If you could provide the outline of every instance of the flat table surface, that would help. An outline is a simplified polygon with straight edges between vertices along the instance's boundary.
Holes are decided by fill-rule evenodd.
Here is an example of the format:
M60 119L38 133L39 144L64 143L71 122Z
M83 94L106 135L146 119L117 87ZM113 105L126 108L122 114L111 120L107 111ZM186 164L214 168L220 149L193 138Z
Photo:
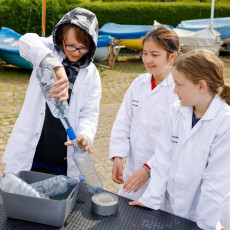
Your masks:
M137 206L129 206L128 202L131 200L120 196L118 196L118 211L116 215L104 217L91 213L91 199L92 195L87 191L86 186L82 183L79 187L77 201L72 211L66 221L63 227L59 228L46 225L8 218L4 210L1 192L0 195L0 230L49 230L55 229L66 230L74 229L85 230L89 229L108 230L139 230L143 229L162 230L168 229L173 230L199 230L200 228L193 222L183 218L158 210L157 211Z

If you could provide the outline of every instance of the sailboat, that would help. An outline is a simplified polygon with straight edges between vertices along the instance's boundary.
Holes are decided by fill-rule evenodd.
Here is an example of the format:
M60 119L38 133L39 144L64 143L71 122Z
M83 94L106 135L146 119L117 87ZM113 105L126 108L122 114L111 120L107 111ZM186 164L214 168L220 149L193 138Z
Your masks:
M7 63L19 67L27 69L33 69L33 65L19 55L19 48L18 44L19 39L22 35L9 28L3 27L2 27L0 31L0 58ZM123 46L117 46L114 42L112 37L107 35L102 35L97 38L99 39L98 40L97 47L94 59L96 62L99 61L103 61L107 59L109 60L109 67L105 66L103 67L108 68L113 68L114 63L121 48L125 47ZM41 36L45 38L46 18L46 0L43 0L42 5L42 19Z
M27 69L33 69L33 65L29 62L20 56L19 54L18 39L23 35L19 34L13 30L5 27L2 27L0 31L0 58L7 63L16 66Z
M194 20L182 21L174 30L178 35L180 38L181 47L181 51L184 52L198 48L202 48L207 49L213 52L214 54L219 55L219 52L221 48L222 43L224 43L220 40L223 39L228 32L230 38L230 31L229 29L227 33L226 29L221 29L226 27L226 25L228 25L230 30L230 18L229 17L226 21L226 18L219 18L214 19L214 6L215 0L212 0L211 11L211 15L210 19L204 19ZM225 34L222 34L224 30Z
M19 39L22 35L9 28L3 27L2 27L0 31L0 58L7 63L19 67L27 69L33 69L33 65L29 62L20 56L19 51ZM42 0L42 25L41 36L44 37L45 35L46 13L46 0Z

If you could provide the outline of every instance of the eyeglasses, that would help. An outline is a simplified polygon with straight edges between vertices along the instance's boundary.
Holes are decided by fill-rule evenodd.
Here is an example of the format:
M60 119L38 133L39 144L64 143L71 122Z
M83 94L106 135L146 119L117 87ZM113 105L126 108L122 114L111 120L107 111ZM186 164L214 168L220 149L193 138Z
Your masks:
M70 52L75 52L77 50L80 52L78 53L85 54L89 52L89 49L83 48L77 48L71 45L66 45L65 40L62 41L64 41L65 49Z

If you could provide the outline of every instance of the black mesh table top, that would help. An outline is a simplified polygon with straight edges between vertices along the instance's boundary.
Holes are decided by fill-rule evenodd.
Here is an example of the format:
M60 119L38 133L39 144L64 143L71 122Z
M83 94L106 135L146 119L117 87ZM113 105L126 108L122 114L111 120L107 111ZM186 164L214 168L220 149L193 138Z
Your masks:
M157 211L137 206L129 206L128 202L131 201L123 197L119 196L118 209L118 213L112 216L106 217L99 216L91 212L91 194L87 190L85 184L80 184L79 188L77 201L73 209L62 228L60 228L19 220L8 218L7 217L3 207L1 192L0 195L0 230L52 230L56 229L65 230L70 230L74 229L85 230L89 229L94 230L140 230L144 229L159 230L199 230L200 228L193 222L183 218L158 210Z

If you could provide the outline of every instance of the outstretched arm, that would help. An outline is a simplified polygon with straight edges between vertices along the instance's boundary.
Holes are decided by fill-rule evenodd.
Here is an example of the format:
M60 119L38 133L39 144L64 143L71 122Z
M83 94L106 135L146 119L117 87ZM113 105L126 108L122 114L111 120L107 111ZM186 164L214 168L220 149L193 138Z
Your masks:
M33 64L34 69L40 67L47 66L45 65L50 65L54 70L56 74L58 81L53 84L52 87L56 89L51 90L52 97L55 98L60 98L59 101L64 101L68 99L68 95L69 83L65 70L57 56L55 56L53 48L53 45L52 40L51 42L49 38L42 38L37 35L38 34L32 33L28 33L24 35L19 39L19 47L20 55L27 60Z

